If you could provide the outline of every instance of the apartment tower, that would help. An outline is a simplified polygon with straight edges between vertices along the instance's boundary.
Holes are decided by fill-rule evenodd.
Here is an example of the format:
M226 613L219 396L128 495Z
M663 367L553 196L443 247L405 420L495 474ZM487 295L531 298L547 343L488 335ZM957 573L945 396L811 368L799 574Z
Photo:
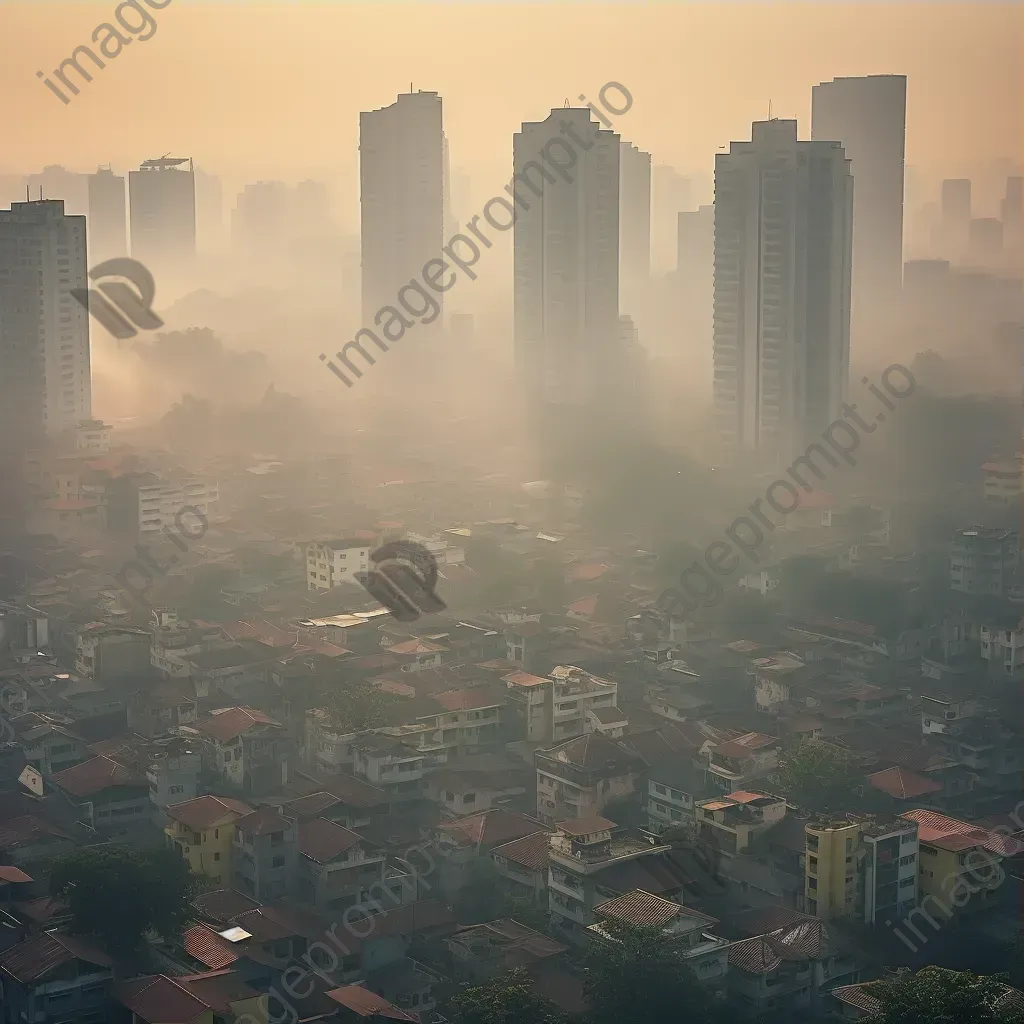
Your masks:
M362 291L362 324L375 331L375 317L383 305L395 305L399 288L423 274L424 263L439 256L444 242L446 179L446 144L442 126L442 99L436 91L410 90L388 106L360 114L360 192ZM431 325L417 326L417 332L437 331L442 323L440 317Z
M714 303L714 398L716 415L724 441L740 449L755 450L784 463L836 418L846 393L849 366L853 188L850 165L839 142L798 141L796 120L774 120L753 123L751 142L732 142L728 153L716 155L715 184Z
M620 146L620 196L619 215L620 237L620 305L629 312L636 313L651 274L651 155L631 143L623 141Z
M812 90L812 142L840 142L848 159L855 184L853 259L853 315L857 338L878 324L878 313L889 308L898 297L902 282L906 107L907 78L903 75L873 75L861 77L845 77L818 84Z
M110 259L127 256L127 228L125 178L114 174L109 166L98 168L95 174L90 175L88 180L89 256L90 265L94 266Z
M619 306L619 193L620 137L592 122L588 108L555 108L544 121L523 124L513 141L514 176L509 186L518 215L514 226L514 305L516 365L529 401L552 424L561 426L577 420L580 409L594 407L615 388L615 357L620 335ZM545 148L565 165L564 142L575 154L575 164L561 176L541 160ZM548 145L558 138L564 141L557 148Z
M195 178L191 158L165 158L143 161L139 170L129 172L131 256L148 267L156 280L158 291L163 280L178 280L194 268L196 254L196 217Z

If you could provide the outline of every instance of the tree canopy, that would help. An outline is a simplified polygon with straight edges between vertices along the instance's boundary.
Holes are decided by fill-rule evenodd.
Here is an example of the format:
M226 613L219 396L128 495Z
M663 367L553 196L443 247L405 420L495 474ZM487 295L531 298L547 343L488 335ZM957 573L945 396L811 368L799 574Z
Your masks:
M190 873L187 865L177 853L168 849L139 849L123 846L106 846L77 850L56 862L50 876L50 897L63 901L71 913L73 933L95 937L110 953L123 954L139 948L146 933L151 930L166 938L177 937L188 918L190 900L202 889L202 880Z
M858 771L855 759L847 752L830 744L811 740L805 740L783 751L779 756L778 781L783 793L794 802L811 811L823 813L842 813L859 807L863 799L854 791L863 781L863 777Z
M998 1024L1022 1024L1024 1020L1024 1000L1015 999L1002 976L985 976L928 966L913 974L903 974L894 979L879 981L871 986L870 995L881 1002L880 1012L869 1017L870 1024Z
M592 1024L658 1024L683 1018L689 1024L711 1024L719 1019L719 1009L712 995L704 988L673 946L672 941L658 928L633 928L617 922L605 922L609 940L594 940L588 950L586 994L591 1007L589 1018Z
M329 692L326 709L332 727L343 733L356 732L383 727L388 724L390 710L398 698L364 682L352 685L338 685Z
M467 988L455 995L448 1005L446 1015L453 1024L568 1024L568 1018L552 1004L535 993L534 984L524 970L520 969L499 975L481 985Z

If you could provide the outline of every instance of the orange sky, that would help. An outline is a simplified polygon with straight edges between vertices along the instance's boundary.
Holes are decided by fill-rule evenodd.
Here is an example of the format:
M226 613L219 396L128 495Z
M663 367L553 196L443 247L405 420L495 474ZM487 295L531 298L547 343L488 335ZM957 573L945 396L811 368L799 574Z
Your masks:
M0 2L0 93L5 131L0 171L26 171L54 162L85 171L110 161L119 171L170 151L230 177L298 178L311 173L354 182L359 111L389 103L412 83L441 92L454 165L472 170L480 193L490 195L509 168L512 131L583 92L592 98L609 78L625 83L635 98L634 108L613 126L663 162L710 173L715 150L732 140L749 137L750 120L765 117L770 99L776 116L796 116L807 135L811 85L837 75L902 72L909 76L907 160L934 175L958 174L972 163L1021 155L1024 4L1016 3L755 2L493 3L203 2L176 0L152 14L159 28L149 41L135 40L65 107L36 77L36 70L50 71L112 14L117 0L50 3L42 0Z

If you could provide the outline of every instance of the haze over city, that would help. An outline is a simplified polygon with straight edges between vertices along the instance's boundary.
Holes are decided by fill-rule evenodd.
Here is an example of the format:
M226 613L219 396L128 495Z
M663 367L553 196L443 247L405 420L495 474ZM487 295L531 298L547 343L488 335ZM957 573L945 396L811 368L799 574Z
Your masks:
M0 1023L261 1024L410 1020L419 1024L644 1024L854 1020L1024 1023L1023 564L1021 560L1024 362L1024 2L285 2L250 0L0 0L0 642Z

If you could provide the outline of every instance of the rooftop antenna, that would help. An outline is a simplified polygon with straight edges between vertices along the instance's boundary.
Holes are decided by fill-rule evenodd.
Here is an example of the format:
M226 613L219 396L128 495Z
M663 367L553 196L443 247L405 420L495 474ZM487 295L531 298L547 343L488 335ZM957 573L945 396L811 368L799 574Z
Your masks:
M768 121L772 120L772 102L769 98L768 113Z
M564 108L569 108L570 104L568 98L565 98L564 103Z

